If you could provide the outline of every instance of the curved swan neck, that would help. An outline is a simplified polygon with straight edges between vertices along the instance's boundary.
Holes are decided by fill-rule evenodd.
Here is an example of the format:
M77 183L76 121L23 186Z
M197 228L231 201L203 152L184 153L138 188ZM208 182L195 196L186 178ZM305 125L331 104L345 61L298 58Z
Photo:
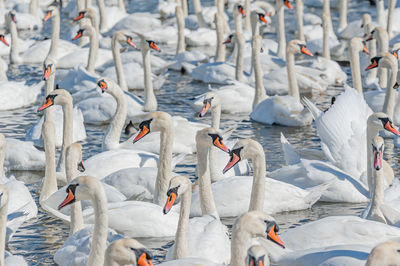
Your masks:
M199 143L196 144L197 150L198 169L199 183L200 205L201 205L202 215L210 214L214 216L219 220L219 216L215 204L213 195L211 189L211 182L209 164L209 159L208 157L209 153L209 149L205 147Z
M261 66L260 57L260 53L262 38L260 35L257 35L253 37L252 48L252 59L254 67L255 83L255 96L253 102L253 109L262 101L267 97L265 89L263 83L263 72Z
M265 162L265 155L261 145L257 142L258 146L257 152L252 159L253 167L253 181L249 211L255 211L253 210L263 211L264 204L265 190L266 167Z
M323 3L323 14L326 14L327 18L327 22L329 31L332 36L335 35L332 23L331 13L330 8L330 0L324 0Z
M293 97L297 100L300 101L300 96L299 89L296 77L295 68L295 59L294 54L289 50L291 49L286 49L286 66L288 79L289 89L289 95Z
M242 82L244 78L243 69L243 65L244 49L244 45L245 41L242 33L236 33L235 38L236 36L236 42L238 47L236 60L236 64L235 75L237 81Z
M376 2L377 18L377 22L381 27L385 27L385 23L384 4L384 0L377 0Z
M91 247L87 264L89 266L94 266L103 265L106 247L108 227L108 222L107 201L104 189L99 181L93 189L92 202L94 210L95 216L95 222Z
M257 12L256 11L252 11L251 14L251 19L252 31L252 35L253 37L257 35L260 35L260 26L258 21L259 21Z
M348 6L347 0L340 0L340 8L339 12L340 12L339 22L339 26L338 30L340 31L346 28L347 26L347 4Z
M202 8L200 0L193 0L193 6L195 14L196 14L198 25L199 28L205 28L206 26L206 24L203 17L202 12Z
M184 17L187 17L188 15L188 5L187 0L181 0L181 4L183 11Z
M355 37L356 38L352 38L349 42L349 50L348 48L349 54L350 62L353 85L354 90L355 89L362 95L363 91L362 84L361 76L360 63L359 50L357 47L357 42L360 42L359 38Z
M275 0L276 2L276 6L277 16L276 14L277 20L277 24L278 52L278 57L285 59L286 44L285 29L284 12L284 8L283 1L281 0Z
M327 59L328 60L330 60L330 56L329 41L329 25L327 13L322 15L323 33L323 57Z
M303 28L304 23L303 22L304 4L303 0L296 0L296 12L297 30L297 37L300 41L305 42L305 38Z
M36 16L37 18L38 14L38 10L39 6L38 0L31 0L29 4L29 12L32 16Z
M45 175L39 198L39 202L46 200L52 194L57 191L56 166L55 153L55 129L54 124L47 116L43 126L42 131L42 135L44 139L45 155L45 165L46 163L45 171Z
M378 171L374 169L373 172L373 177L374 191L372 199L371 210L375 210L380 208L384 201L384 182L383 169L382 169Z
M189 257L190 255L188 244L188 239L189 221L191 201L192 194L191 189L187 189L185 193L182 194L182 200L181 204L179 221L175 239L174 259L179 259Z
M172 169L172 162L173 142L174 138L173 127L173 123L171 118L171 122L167 123L168 125L161 131L160 136L160 149L158 166L157 175L154 194L154 203L160 205L164 204L167 199L166 193L167 194L169 183L171 177Z
M128 112L128 108L126 100L125 95L121 89L115 84L109 82L109 88L107 92L113 96L116 101L117 106L116 111L110 124L105 134L102 145L102 150L105 151L114 149L118 148L122 130L124 126Z
M19 57L18 40L18 33L16 23L15 23L9 18L8 17L9 24L9 28L11 36L10 58L11 65L12 64L19 63L20 59Z
M388 76L386 89L384 105L383 106L383 112L387 114L391 119L393 119L395 103L395 91L393 88L396 83L397 79L398 68L398 64L397 62L392 55L388 55L388 60L390 63L390 67L387 72Z
M176 55L185 51L185 40L184 31L185 27L184 22L184 17L183 10L181 6L177 6L175 12L177 22L178 34L178 41Z
M104 0L97 0L100 16L100 31L103 32L107 30L107 20L106 9L105 5Z
M95 28L91 28L90 33L90 46L88 60L87 66L87 70L90 72L94 72L96 64L99 46L99 43L97 34L94 29Z
M217 42L216 57L215 61L218 62L225 62L226 58L226 47L223 43L224 40L223 23L224 18L223 17L220 13L217 12L215 15L215 20L217 36Z
M388 34L390 40L393 36L392 28L393 12L395 8L397 0L389 0L388 3L388 8L387 23L387 27L386 27Z
M143 109L143 110L148 112L157 110L157 101L154 92L152 80L152 75L150 59L151 54L146 41L143 39L141 40L142 46L142 56L144 72L145 95L145 103Z
M237 11L237 6L235 5L233 13L234 24L235 32L241 32L243 31L242 16L238 10Z
M0 265L6 265L4 264L5 246L6 230L7 218L8 198L8 194L4 193L1 200L5 202L4 203L0 208ZM4 186L5 191L7 188ZM1 186L3 186L4 185L0 185Z
M52 36L50 48L48 56L56 60L58 55L58 48L60 29L60 18L59 11L58 9L54 9L52 13Z
M115 67L116 72L117 76L117 80L119 85L122 90L126 91L129 89L128 88L123 70L122 62L121 59L120 50L121 46L119 40L119 32L118 32L114 34L112 41L112 51Z
M3 182L3 180L4 164L6 149L6 141L4 136L1 132L0 135L0 142L4 142L5 143L0 143L0 184L4 183Z

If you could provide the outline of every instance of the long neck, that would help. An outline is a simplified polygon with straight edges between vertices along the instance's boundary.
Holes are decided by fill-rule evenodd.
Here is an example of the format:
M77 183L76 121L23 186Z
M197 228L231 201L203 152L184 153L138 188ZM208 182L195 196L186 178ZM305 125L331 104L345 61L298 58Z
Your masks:
M380 53L387 52L388 52L389 45L388 40L388 36L386 30L382 29L380 29L378 33L378 44ZM385 68L380 68L378 69L379 77L379 84L382 88L386 86L387 84L387 74L388 76L387 69Z
M395 62L389 66L391 66L391 67L388 72L389 79L388 77L387 81L387 85L385 95L385 99L383 107L383 112L387 114L392 120L393 118L395 103L395 91L393 87L396 83L397 79L397 75L398 69L397 62Z
M237 53L236 64L235 75L237 81L242 82L244 77L243 70L243 66L244 48L244 38L242 34L238 33L237 35L236 33L236 40L238 48Z
M125 96L121 89L113 87L110 91L110 93L116 101L117 105L116 111L112 120L105 134L102 146L103 151L110 150L118 148L122 130L124 126L126 119L128 111L128 107Z
M377 16L377 20L378 24L382 27L385 27L385 22L384 5L384 0L377 0L376 3Z
M393 12L395 8L397 0L389 0L388 3L388 9L387 24L387 28L386 28L389 36L389 40L393 35L392 28L392 22Z
M128 88L123 70L123 68L120 53L120 49L121 45L120 44L117 36L115 35L114 34L112 45L112 51L115 67L116 72L117 76L117 80L119 85L122 90L126 91L129 89Z
M94 208L95 216L95 222L91 247L87 264L87 266L94 266L103 265L107 239L108 227L107 199L103 187L97 187L95 192L93 196L92 203ZM100 184L97 186L101 186Z
M286 55L286 66L288 79L289 85L289 95L300 101L300 97L298 85L295 72L295 58L293 53L288 49L287 48Z
M238 32L241 33L243 32L243 28L241 15L236 9L234 12L234 20L235 32L238 33Z
M187 17L188 15L188 4L187 0L181 0L181 4L183 11L184 17Z
M106 9L105 5L104 0L97 0L100 16L100 28L101 32L106 31L107 27L107 20Z
M63 140L57 171L60 172L64 173L65 171L65 162L66 148L70 145L72 144L73 130L73 110L72 99L67 101L69 101L69 102L62 105L63 113Z
M233 266L243 266L245 265L245 261L247 254L247 247L249 247L251 239L251 237L247 232L240 230L241 226L236 226L240 228L235 228L233 232L232 231L231 252L231 261L230 265Z
M202 215L210 214L214 216L219 219L219 216L215 204L214 199L211 188L211 184L209 164L208 155L208 148L206 148L201 145L197 144L197 158L198 162L199 182L200 204L201 205Z
M330 7L330 0L323 0L323 14L326 14L327 18L327 22L329 30L329 32L332 34L330 35L335 35L333 28L331 16Z
M57 59L58 53L58 48L60 29L60 18L58 9L53 11L52 22L52 35L51 44L49 52L49 57L53 58L55 60Z
M253 13L251 17L252 24L251 22L252 28L252 35L253 37L257 35L260 35L260 31L259 27L260 28L258 20L258 16L256 12L254 15Z
M303 0L296 0L296 12L297 30L297 37L299 40L304 42L305 40L305 38L303 28L303 18L304 8L304 4Z
M285 31L284 12L284 8L283 1L281 0L276 0L277 21L277 25L278 51L278 57L285 59L286 43Z
M330 56L329 41L329 33L328 20L328 16L324 14L323 14L322 18L323 28L323 57L329 60L330 60Z
M7 212L8 198L7 201L0 209L0 265L5 265L4 263L5 245L6 232L7 216Z
M150 59L150 51L147 47L144 49L142 49L142 55L144 71L145 96L145 103L143 109L143 110L148 112L157 110L157 101L154 92L152 80L152 75ZM142 47L146 46L147 44L144 39L143 41L142 39Z
M13 63L18 63L19 59L18 39L18 34L17 30L16 23L12 22L10 18L9 27L9 28L11 35L11 39L10 58L10 62Z
M166 201L166 196L168 189L169 181L171 177L172 167L172 160L173 138L174 140L172 121L168 126L164 128L160 135L160 150L158 166L157 177L155 186L154 197L154 203L160 205L164 204Z
M46 117L45 123L49 123L53 124L45 128L49 132L43 132L45 151L45 175L40 195L39 202L45 200L52 194L57 191L56 167L55 152L55 135L54 137L55 131L54 126L53 122Z
M3 144L1 148L0 146L0 184L4 183L3 182L4 163L5 157L6 147L5 143L4 146Z
M55 64L53 64L52 71L53 72L46 81L45 84L45 94L46 96L50 94L53 91L54 87L55 78L56 68ZM53 108L49 108L45 109L45 115L47 121L47 119L50 121L54 121L53 115L54 111Z
M203 28L207 26L206 25L202 14L202 8L200 0L193 0L193 6L195 14L196 14L198 25L199 28Z
M184 21L184 16L183 12L182 7L178 6L177 8L176 6L176 13L175 11L176 16L178 32L178 41L176 55L185 51L185 39L184 32L185 28Z
M179 221L177 231L175 236L175 240L174 259L180 259L185 258L190 256L188 245L188 240L189 220L190 210L192 193L190 188L182 195Z
M71 235L83 228L84 224L83 219L81 203L79 200L71 205L71 210L70 235ZM74 178L78 176L77 169L77 157L72 154L68 154L66 157L66 175L67 183L70 183Z
M212 118L211 127L212 127L217 130L219 130L220 126L221 108L221 104L218 104L212 108L212 113L211 113Z
M263 72L261 66L260 58L259 53L260 55L261 43L262 39L260 35L257 35L253 37L253 41L252 52L254 69L255 81L255 96L253 102L253 109L262 101L266 98L266 92L263 83Z
M383 171L382 169L378 171L374 169L373 172L374 187L374 191L372 199L371 210L378 210L383 203L384 201L384 178Z
M345 29L347 25L347 0L340 0L340 8L339 13L340 11L339 24L339 31ZM296 4L297 6L297 3Z
M368 118L367 127L367 142L366 140L367 146L367 151L365 155L367 160L367 178L370 195L372 198L373 192L373 179L372 174L373 162L372 157L373 159L372 142L372 138L377 135L379 131L374 127L370 125L369 121L370 121Z
M38 11L39 5L38 0L31 0L29 6L29 13L33 16L38 16Z
M97 14L91 14L90 19L92 26L95 30L98 37L100 33L99 28L99 23Z
M251 18L250 13L251 11L250 0L245 0L244 2L244 6L246 17L245 15L244 22L244 30L248 32L252 31L251 30Z
M85 1L83 0L77 0L75 1L77 10L79 12L84 9L85 9Z
M97 33L93 30L90 35L90 45L88 61L87 66L87 70L90 72L94 72L95 69L98 52L99 47L99 43Z
M259 211L263 211L264 203L264 199L265 189L264 191L266 174L265 156L264 152L262 150L252 159L254 172L253 175L253 181L251 197L249 209L249 211L253 211L255 210Z
M226 47L223 43L224 35L224 30L223 21L224 19L222 15L217 12L215 15L216 32L217 36L217 41L216 58L216 62L225 62L226 58Z
M360 66L359 51L356 46L355 43L359 40L353 39L352 38L349 42L349 52L351 71L353 84L353 88L356 89L362 96L363 90L362 86L361 73Z
M377 55L377 50L376 45L377 47L377 42L375 39L369 40L371 41L366 42L368 51L369 51L369 55L368 59L369 61L374 57ZM375 80L377 76L378 70L377 68L372 68L374 69L369 70L367 74L368 80ZM364 33L368 35L370 34L374 27L371 22L366 25L364 25L364 29L365 29Z
M126 12L125 5L123 0L118 0L118 6L119 10L125 13Z

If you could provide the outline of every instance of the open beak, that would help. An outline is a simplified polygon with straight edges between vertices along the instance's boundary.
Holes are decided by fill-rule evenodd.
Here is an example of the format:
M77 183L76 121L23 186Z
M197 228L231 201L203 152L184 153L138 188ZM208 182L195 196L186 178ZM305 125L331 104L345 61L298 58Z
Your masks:
M74 21L78 21L83 18L84 18L84 15L81 11L78 16L74 18L73 22Z
M285 246L283 242L276 233L275 230L275 225L273 225L269 232L267 234L267 238L282 247L285 248Z
M53 105L54 104L51 98L47 98L46 102L40 107L39 108L37 111L39 112Z
M374 147L374 167L376 170L380 170L382 167L382 151L377 151Z
M211 106L210 102L208 101L206 101L203 105L203 107L199 115L199 117L203 117L207 112L210 108Z
M147 258L147 254L145 253L144 253L138 258L137 263L137 265L140 266L153 266L152 260Z
M163 213L166 214L170 211L177 197L177 195L173 192L171 192L163 209Z
M8 42L6 41L4 36L3 34L0 38L1 43L2 42L7 46L9 46Z
M231 157L229 161L223 170L223 174L224 174L237 164L241 159L240 158L238 155L231 151Z
M83 35L81 31L80 30L72 40L76 40L82 37L82 35Z
M156 43L153 41L149 44L150 48L152 48L154 50L158 52L162 52L161 51L158 47Z
M68 189L68 194L64 201L58 206L58 210L59 210L67 205L68 205L74 202L75 201L75 197L72 191L70 190L72 189Z
M363 47L363 52L368 55L369 55L369 52L364 42Z
M378 64L376 60L372 62L365 70L367 71L374 68L378 67Z
M50 11L48 11L43 19L43 21L46 21L50 19L52 15L52 12Z
M145 136L150 133L150 129L147 126L143 126L139 132L138 134L133 141L133 143L135 143L141 139Z
M128 38L127 40L127 44L128 44L134 48L136 48L136 44L134 43L133 42L131 38Z
M46 80L44 81L48 80L51 74L51 69L52 68L48 67L44 69L43 78L43 80Z
M395 129L390 121L388 121L384 127L387 130L398 136L399 136L400 133L399 132L396 128Z
M98 82L98 85L101 89L103 94L107 89L107 83L104 81L102 80Z
M85 170L84 163L83 165L83 160L81 160L78 164L78 168L77 168L80 172L84 172Z
M302 53L309 56L313 56L313 54L307 49L305 45L304 44L301 48L301 53Z
M291 10L293 9L293 7L291 3L287 0L284 0L284 5Z
M213 143L213 145L222 150L228 153L229 153L229 149L226 146L221 140L220 137L219 137L215 138L215 139Z

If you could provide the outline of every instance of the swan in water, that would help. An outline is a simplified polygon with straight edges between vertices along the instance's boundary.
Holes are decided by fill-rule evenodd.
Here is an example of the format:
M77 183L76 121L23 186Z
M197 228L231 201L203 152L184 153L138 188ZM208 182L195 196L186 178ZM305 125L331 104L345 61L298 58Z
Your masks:
M399 250L400 248L400 243L397 241L389 241L378 244L376 247L375 246L372 250L370 254L367 259L366 266L388 265L393 265L397 264L400 260Z

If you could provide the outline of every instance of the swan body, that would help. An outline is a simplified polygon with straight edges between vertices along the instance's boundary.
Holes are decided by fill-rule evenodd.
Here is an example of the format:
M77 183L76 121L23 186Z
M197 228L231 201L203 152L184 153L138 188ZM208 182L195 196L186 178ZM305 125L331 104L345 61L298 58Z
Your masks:
M73 68L80 64L86 65L87 61L90 53L89 48L83 47L85 48L76 49L76 50L69 53L60 58L57 62L57 67L61 69L68 69ZM104 49L98 49L98 55L97 60L95 66L97 68L101 66L107 62L112 59L112 55L111 51Z
M11 110L20 108L30 106L37 102L37 99L41 92L41 89L43 85L43 82L41 82L32 86L27 86L24 82L10 81L0 81L0 85L2 89L0 91L0 111Z
M124 30L128 31L131 30L131 25L137 25L138 27L137 29L142 33L146 33L159 28L161 27L161 21L153 16L153 14L150 14L146 12L142 13L139 12L128 15L121 19L110 28L105 34L106 36L110 36L114 34L115 32L119 31Z
M44 169L45 165L45 157L44 152L40 151L34 147L34 143L29 141L22 141L17 139L7 138L7 144L5 161L4 165L9 171L18 170L27 170L40 171Z

